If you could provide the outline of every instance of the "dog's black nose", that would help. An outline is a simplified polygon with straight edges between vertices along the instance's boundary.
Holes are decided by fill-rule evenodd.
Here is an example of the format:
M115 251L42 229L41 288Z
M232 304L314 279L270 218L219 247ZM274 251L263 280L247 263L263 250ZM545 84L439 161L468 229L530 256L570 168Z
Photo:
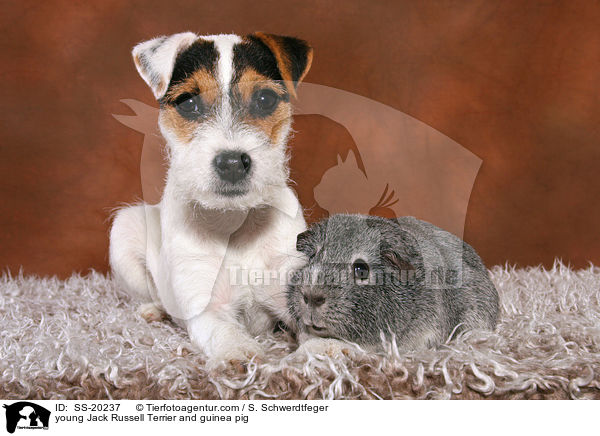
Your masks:
M217 155L214 159L213 164L220 178L231 183L236 183L243 179L249 172L251 165L251 159L249 155L245 153L237 151L225 151Z

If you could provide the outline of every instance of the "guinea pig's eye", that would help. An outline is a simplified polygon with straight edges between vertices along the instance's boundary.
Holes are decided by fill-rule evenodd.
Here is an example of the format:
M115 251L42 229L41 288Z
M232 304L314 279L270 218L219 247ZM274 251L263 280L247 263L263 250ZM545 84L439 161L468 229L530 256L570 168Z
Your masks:
M199 118L204 112L204 106L201 97L197 95L188 94L186 93L178 97L175 101L175 106L178 113L183 117L189 120L193 120Z
M273 112L276 107L278 103L280 98L278 94L274 91L270 89L260 89L253 94L250 106L250 110L253 115L260 117L265 117L269 115Z
M367 263L363 260L362 259L358 259L354 262L353 266L354 278L358 281L363 281L368 279L369 277L369 267Z

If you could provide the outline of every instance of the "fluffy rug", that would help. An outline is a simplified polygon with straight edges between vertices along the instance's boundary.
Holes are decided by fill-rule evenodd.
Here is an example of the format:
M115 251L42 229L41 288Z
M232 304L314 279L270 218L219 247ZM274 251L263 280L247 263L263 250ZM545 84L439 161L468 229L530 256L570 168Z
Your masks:
M267 398L292 399L513 398L600 398L600 267L575 271L557 262L552 269L533 268L521 269L494 267L491 274L500 294L502 315L495 333L471 332L435 350L404 355L344 357L340 359L312 356L302 361L294 361L288 356L293 347L283 335L262 339L269 351L266 361L230 367L219 373L207 373L203 368L203 356L193 350L185 332L168 321L148 323L135 314L136 303L117 289L108 277L93 272L84 277L75 275L67 280L4 275L0 280L0 317L2 321L0 343L0 398L13 399L262 399Z

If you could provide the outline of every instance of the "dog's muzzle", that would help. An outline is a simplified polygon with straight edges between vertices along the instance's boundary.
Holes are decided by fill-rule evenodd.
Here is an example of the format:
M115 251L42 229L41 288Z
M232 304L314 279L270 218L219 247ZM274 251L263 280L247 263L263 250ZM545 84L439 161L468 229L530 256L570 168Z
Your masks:
M222 181L235 185L244 180L249 174L251 166L251 159L249 155L245 153L237 151L225 151L220 153L214 158L213 163L216 172Z

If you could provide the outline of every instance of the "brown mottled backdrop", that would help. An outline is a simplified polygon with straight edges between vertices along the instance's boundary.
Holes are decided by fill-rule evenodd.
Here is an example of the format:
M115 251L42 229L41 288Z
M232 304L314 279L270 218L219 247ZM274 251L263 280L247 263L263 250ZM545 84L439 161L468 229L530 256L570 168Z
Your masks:
M250 4L242 1L128 1L76 2L66 1L2 2L0 53L1 72L0 193L0 265L16 272L21 265L26 273L66 275L91 268L107 270L108 218L111 208L141 197L139 166L143 136L117 122L111 114L128 112L119 99L130 98L153 104L151 93L134 70L129 51L135 43L154 36L188 30L204 33L249 33L256 30L299 36L311 42L315 49L314 65L306 80L359 94L410 114L458 142L483 160L470 200L464 238L477 248L487 263L550 264L556 256L582 267L590 260L600 265L600 181L600 3L591 1L438 1L434 2L349 0L344 2L306 0L302 2L259 0ZM305 202L319 173L336 164L334 150L348 150L350 140L345 129L321 117L304 115L294 125L299 132L293 142L296 175L318 151L324 157L322 167L306 175L298 189Z

